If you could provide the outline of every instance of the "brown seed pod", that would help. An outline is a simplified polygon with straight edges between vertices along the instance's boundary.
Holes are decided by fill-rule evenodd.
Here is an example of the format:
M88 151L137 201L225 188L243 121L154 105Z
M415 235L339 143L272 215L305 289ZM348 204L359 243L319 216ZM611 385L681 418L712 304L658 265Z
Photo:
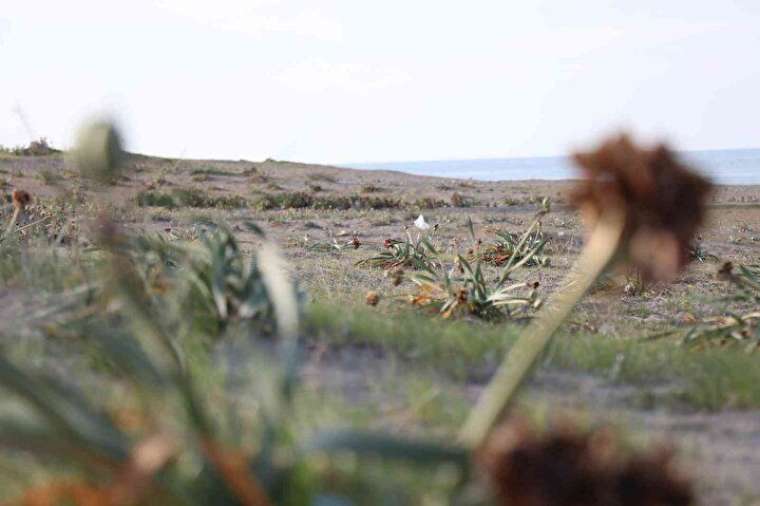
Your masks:
M672 279L689 261L689 249L693 239L704 220L706 205L712 186L709 181L678 161L675 154L662 144L649 149L635 145L627 135L621 135L604 142L594 151L577 153L572 157L584 173L585 179L572 191L571 200L581 211L584 219L592 230L602 215L613 210L625 212L625 225L622 251L633 265L638 268L647 279L662 280Z
M368 291L365 298L366 304L371 306L375 306L379 303L380 299L380 297L378 293L374 291Z

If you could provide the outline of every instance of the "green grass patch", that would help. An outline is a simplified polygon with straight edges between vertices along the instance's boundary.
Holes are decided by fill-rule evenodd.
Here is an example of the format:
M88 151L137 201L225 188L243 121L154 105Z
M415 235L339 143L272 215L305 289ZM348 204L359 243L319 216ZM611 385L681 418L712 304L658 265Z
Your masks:
M743 409L760 407L760 376L759 357L734 349L693 350L682 347L672 340L643 341L636 336L626 339L615 339L601 335L578 334L572 335L560 332L545 357L543 367L583 372L621 384L639 385L643 387L672 386L673 400L682 401L693 407L712 410L730 408ZM460 379L469 378L483 381L490 375L520 333L521 327L513 324L501 325L460 321L440 321L413 311L403 310L390 315L360 307L350 308L314 304L310 307L307 318L309 337L337 345L372 346L385 353L395 354L419 364L430 365L440 372Z

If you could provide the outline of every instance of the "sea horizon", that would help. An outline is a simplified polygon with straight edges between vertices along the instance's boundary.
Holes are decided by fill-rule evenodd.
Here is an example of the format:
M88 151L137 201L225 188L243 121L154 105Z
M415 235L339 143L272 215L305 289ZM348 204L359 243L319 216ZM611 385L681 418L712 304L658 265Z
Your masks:
M536 156L530 157L479 158L465 159L396 161L338 164L342 167L366 170L393 170L418 175L490 181L539 180L564 180L577 178L579 174L572 162L567 156ZM716 184L729 185L760 185L760 148L741 148L679 151L679 156L687 163L714 180Z

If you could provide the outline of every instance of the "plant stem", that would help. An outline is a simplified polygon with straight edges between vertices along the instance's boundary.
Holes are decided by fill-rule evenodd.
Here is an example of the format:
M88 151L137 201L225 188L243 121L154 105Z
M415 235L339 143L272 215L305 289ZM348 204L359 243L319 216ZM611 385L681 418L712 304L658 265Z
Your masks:
M471 448L479 448L489 435L491 430L508 408L513 400L515 394L530 372L553 335L594 282L610 263L617 252L625 223L624 214L608 212L596 225L576 262L574 271L567 276L564 286L535 318L512 347L502 362L494 376L480 396L459 434L460 442Z

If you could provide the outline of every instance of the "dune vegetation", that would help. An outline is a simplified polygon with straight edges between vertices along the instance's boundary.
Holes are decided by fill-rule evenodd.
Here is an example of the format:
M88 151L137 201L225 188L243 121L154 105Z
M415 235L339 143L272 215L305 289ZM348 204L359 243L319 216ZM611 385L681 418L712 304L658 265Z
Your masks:
M576 157L578 181L477 182L355 170L271 160L260 162L165 159L127 153L113 125L97 124L84 129L75 149L64 153L39 142L24 148L0 150L0 184L5 195L0 243L0 499L11 504L168 504L317 505L392 504L629 505L758 504L760 492L752 471L760 466L760 306L760 193L753 187L714 187L663 146L642 147L626 136L614 137Z

